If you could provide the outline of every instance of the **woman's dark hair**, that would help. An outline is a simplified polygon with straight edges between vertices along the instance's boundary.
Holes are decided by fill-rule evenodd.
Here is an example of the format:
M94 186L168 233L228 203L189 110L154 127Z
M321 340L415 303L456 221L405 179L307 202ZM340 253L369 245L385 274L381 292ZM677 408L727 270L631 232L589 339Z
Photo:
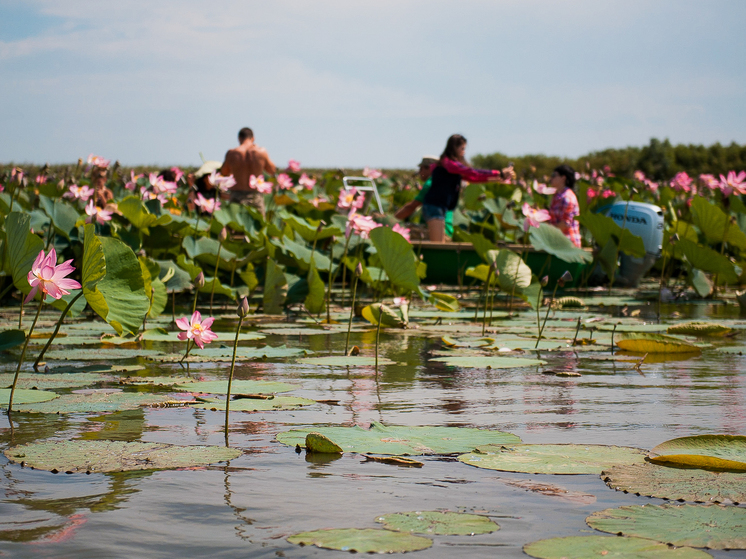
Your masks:
M162 177L165 181L172 182L176 182L176 175L174 171L170 169L164 169L160 171L159 170L158 176Z
M445 149L441 155L441 158L446 157L452 160L461 162L466 163L461 156L460 158L456 151L459 147L468 142L465 137L459 134L453 134L448 138L447 143Z
M566 186L571 189L574 189L576 179L575 176L575 170L566 164L562 164L554 169L554 172L561 176L565 177L566 181Z

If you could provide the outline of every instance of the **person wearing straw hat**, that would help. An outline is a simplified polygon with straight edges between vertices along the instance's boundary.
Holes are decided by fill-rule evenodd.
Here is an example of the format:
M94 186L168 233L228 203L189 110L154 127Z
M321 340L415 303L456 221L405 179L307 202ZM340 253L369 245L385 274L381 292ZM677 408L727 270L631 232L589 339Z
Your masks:
M432 184L431 178L432 172L432 167L438 163L439 157L431 155L426 155L421 160L418 166L419 167L418 176L423 183L420 191L414 199L403 206L395 213L394 217L401 221L405 220L413 214L423 203L426 195ZM450 238L453 234L453 212L449 210L445 215L445 234Z

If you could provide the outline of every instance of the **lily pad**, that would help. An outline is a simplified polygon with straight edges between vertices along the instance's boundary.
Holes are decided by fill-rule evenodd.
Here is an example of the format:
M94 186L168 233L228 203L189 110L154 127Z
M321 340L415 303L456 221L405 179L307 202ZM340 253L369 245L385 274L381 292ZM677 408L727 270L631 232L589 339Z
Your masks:
M700 469L667 467L649 463L610 468L600 474L610 488L644 496L683 501L733 503L746 502L746 473L741 473L710 471Z
M337 367L375 367L375 358L364 356L326 356L324 357L315 357L299 359L297 363ZM396 363L380 355L378 361L379 365L391 365Z
M73 441L51 441L32 443L7 449L4 454L11 462L22 463L33 468L55 472L114 472L119 471L165 469L198 466L234 459L241 455L241 451L221 446L180 446L163 443L110 441L106 440L96 441L71 440Z
M643 463L645 458L645 452L637 448L600 445L579 445L575 444L541 445L518 444L509 446L491 445L478 447L474 452L459 456L459 461L476 467L504 471L529 473L558 474L600 474L604 469L615 465Z
M59 360L76 361L99 360L103 361L107 360L128 359L132 359L140 357L148 357L152 358L163 354L157 350L137 349L129 349L118 348L114 349L75 349L53 350L46 353L46 358L50 361Z
M328 454L339 454L343 453L343 449L324 435L317 433L310 433L306 436L305 445L307 452L311 453Z
M319 427L287 431L277 434L277 442L294 447L298 445L304 448L306 435L310 433L320 433L339 445L345 452L396 455L453 454L470 450L481 444L511 444L521 442L518 436L506 432L469 428L447 427L421 427L387 426L374 421L369 429L364 429L358 426L348 427Z
M57 398L58 396L56 393L48 391L16 388L13 401L14 409L18 410L20 404L33 404L47 402ZM0 406L7 407L9 402L11 388L2 388L0 391Z
M634 558L643 559L667 558L678 559L701 559L713 556L703 551L686 547L678 548L672 548L665 544L642 538L630 537L588 536L572 536L541 540L525 545L522 550L528 555L540 559L565 559L571 557L575 559L597 559L601 556L605 559L619 558L624 559Z
M680 339L669 336L643 333L629 333L615 340L617 346L624 350L639 353L688 353L692 354L701 352L700 348L690 343Z
M49 414L68 413L103 412L133 409L143 406L162 404L171 400L166 396L154 394L125 392L117 393L67 394L61 396L53 401L15 406L16 411L26 413L45 413Z
M473 535L489 533L499 530L500 526L485 516L453 512L429 511L413 511L379 516L375 521L383 524L384 529L405 532L430 535Z
M397 532L386 530L348 528L346 529L330 529L299 533L287 538L289 543L304 545L314 545L321 548L360 553L401 553L429 548L432 544L432 540L423 537L401 532Z
M234 394L270 394L280 392L288 392L296 389L303 388L299 385L279 382L244 380L238 380L234 379L231 385L231 392ZM215 394L224 394L227 392L228 380L217 380L215 381L204 381L181 384L175 386L175 388L191 392L195 392Z
M299 348L290 348L283 346L275 347L265 346L261 348L252 348L240 347L237 349L236 358L239 361L259 359L281 358L302 355L306 355L309 351ZM197 349L192 351L185 362L230 362L232 359L233 347L218 347L216 348L206 348L202 350ZM184 353L177 353L175 354L160 354L147 359L160 362L181 362Z
M678 546L703 547L713 549L746 549L746 509L730 506L712 505L708 506L694 505L665 505L626 506L595 512L586 519L588 525L600 531L646 538Z
M92 373L45 374L35 373L24 373L19 376L17 388L51 389L82 387L87 386L110 379L110 377ZM0 374L0 386L4 387L12 385L14 374Z
M437 357L429 361L443 362L451 366L470 368L495 369L508 369L524 367L530 367L547 364L543 360L502 357L482 356L455 356Z
M650 460L655 463L690 466L705 469L713 469L746 471L746 436L718 435L700 435L674 439L661 443L652 450Z
M230 411L268 411L293 409L304 406L315 404L315 400L305 398L288 396L280 396L268 399L248 398L241 398L236 400L232 400L230 406ZM225 411L225 400L210 402L191 405L192 408L207 409L217 411Z
M678 324L668 327L667 332L670 334L697 336L724 336L732 332L731 328L721 324L712 322L696 321Z
M180 342L177 338L178 332L171 332L161 329L153 329L144 331L142 339L150 341L175 342ZM253 332L243 332L239 334L239 341L250 341L261 340L267 338L264 334ZM223 342L232 344L235 339L235 331L233 332L216 332L218 338L212 343L218 343Z
M127 376L119 379L119 384L123 385L148 386L162 386L185 385L197 382L196 380L189 377L175 376L171 377L167 376Z

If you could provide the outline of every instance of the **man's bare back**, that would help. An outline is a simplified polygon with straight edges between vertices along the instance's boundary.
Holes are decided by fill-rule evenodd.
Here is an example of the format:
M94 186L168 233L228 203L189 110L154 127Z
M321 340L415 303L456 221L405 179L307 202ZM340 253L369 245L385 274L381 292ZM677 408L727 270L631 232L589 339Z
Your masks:
M250 191L249 181L251 176L260 176L265 172L273 175L276 171L276 167L269 157L267 151L263 148L255 145L253 139L247 139L238 147L230 150L226 153L223 165L221 169L221 174L225 176L232 175L236 181L236 185L230 190L235 191Z

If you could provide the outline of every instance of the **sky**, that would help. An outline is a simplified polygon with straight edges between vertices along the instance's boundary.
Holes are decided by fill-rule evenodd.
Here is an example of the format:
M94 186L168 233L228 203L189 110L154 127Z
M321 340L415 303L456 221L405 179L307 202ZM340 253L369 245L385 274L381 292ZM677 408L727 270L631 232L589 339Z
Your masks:
M468 138L467 156L498 152L513 155L536 153L572 157L607 148L646 144L654 137L677 143L746 143L746 0L459 0L271 0L157 0L0 0L0 162L68 163L93 153L125 164L200 165L201 157L220 160L237 143L237 130L248 125L279 167L295 158L305 167L360 167L414 168L424 154L440 154L449 135L459 132Z

